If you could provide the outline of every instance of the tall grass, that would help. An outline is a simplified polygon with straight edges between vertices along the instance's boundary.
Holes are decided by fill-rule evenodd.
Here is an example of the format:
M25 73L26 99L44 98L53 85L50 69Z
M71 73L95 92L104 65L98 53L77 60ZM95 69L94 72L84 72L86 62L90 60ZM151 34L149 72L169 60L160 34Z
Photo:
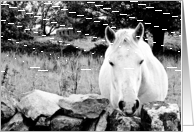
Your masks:
M17 54L16 56L12 56L11 53L1 53L1 69L6 69L6 65L8 65L8 76L9 80L6 83L8 83L10 89L14 89L14 92L19 99L23 96L22 93L25 93L34 89L41 89L46 91L55 93L57 94L66 96L72 93L99 93L97 80L98 74L103 58L101 57L95 59L91 56L73 55L68 57L66 56L58 58L57 56L50 59L45 56L44 58L36 56L24 54L23 55ZM1 77L2 82L5 83L5 76L2 72ZM83 71L80 69L92 69L87 71ZM31 67L41 67L39 68L29 68ZM37 71L39 70L49 70L47 71Z
M177 103L180 107L181 105L181 81L182 83L181 76L181 71L175 71L177 70L181 70L181 60L179 57L178 61L174 58L173 57L169 57L161 56L162 57L162 61L161 61L164 66L168 76L168 89L169 87L168 94L166 100L168 102L173 103ZM176 67L175 69L167 68L168 67ZM159 60L161 60L160 57Z
M24 54L22 55L18 54L14 56L11 55L14 53L1 53L1 69L5 69L6 73L2 73L1 76L2 84L6 84L6 86L10 91L14 93L17 98L19 99L24 96L26 92L32 91L34 89L39 89L50 92L58 94L63 96L67 96L73 93L79 93L83 94L90 93L95 93L100 94L98 86L98 77L100 68L102 64L104 58L102 57L93 58L92 55L87 56L79 55L66 56L58 58L55 54L50 60L49 57L44 57ZM162 63L167 71L169 84L169 88L168 95L166 99L167 102L175 103L181 104L181 72L174 70L176 69L170 69L166 67L177 67L177 69L181 69L181 61L176 62L172 57L161 56L159 59ZM41 67L37 69L33 69L29 67ZM41 69L42 70L49 70L47 71L37 71ZM90 70L80 70L82 69L92 69Z

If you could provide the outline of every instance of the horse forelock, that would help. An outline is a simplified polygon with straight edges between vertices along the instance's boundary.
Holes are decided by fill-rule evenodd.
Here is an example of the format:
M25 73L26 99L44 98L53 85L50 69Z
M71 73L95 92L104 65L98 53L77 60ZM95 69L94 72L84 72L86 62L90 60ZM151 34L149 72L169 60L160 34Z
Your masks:
M120 43L121 45L124 41L125 38L129 44L128 46L136 46L135 42L133 38L133 34L135 30L133 29L121 29L117 31L116 34L116 39L114 45L116 47L120 46Z
M137 41L136 43L133 37L133 33L135 32L135 29L129 28L127 29L121 29L117 30L115 34L116 38L110 49L111 50L107 50L105 56L105 57L109 54L113 53L120 47L118 46L123 46L125 38L127 40L127 44L124 45L126 49L126 50L135 51L139 50L139 45L138 47Z

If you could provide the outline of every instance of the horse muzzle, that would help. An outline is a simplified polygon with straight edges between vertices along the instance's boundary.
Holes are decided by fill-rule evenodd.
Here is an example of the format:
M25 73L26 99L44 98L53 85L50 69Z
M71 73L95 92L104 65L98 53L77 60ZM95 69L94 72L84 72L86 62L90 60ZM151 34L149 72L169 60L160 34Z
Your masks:
M135 100L135 101L132 107L128 107L131 105L126 104L128 103L122 100L120 101L119 101L118 105L120 110L127 116L131 116L134 115L134 114L139 107L140 105L139 100Z

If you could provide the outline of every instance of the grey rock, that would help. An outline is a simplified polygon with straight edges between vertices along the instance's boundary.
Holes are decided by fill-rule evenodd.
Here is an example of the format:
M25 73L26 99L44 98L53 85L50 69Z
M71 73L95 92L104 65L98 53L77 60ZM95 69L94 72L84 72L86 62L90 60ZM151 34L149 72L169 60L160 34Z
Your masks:
M108 131L130 131L131 129L130 120L129 122L127 117L126 119L124 116L119 115L119 112L116 110L114 110L112 114L108 117L108 128L107 126Z
M94 130L99 131L105 131L107 127L107 122L108 124L107 119L109 113L105 111L103 112L102 113L100 116L98 121L96 125L96 129Z
M116 110L109 104L106 108L105 110L108 114L109 116Z
M39 90L34 90L34 91L22 98L20 102L18 104L18 110L22 113L28 118L32 118L30 119L34 120L41 115L48 117L52 116L56 111L60 109L60 107L58 105L58 101L64 97L58 95L46 92Z
M99 119L97 118L95 119L89 121L91 122L87 121L85 124L88 126L86 130L89 131L95 131L96 129L96 124L97 124ZM84 125L84 127L85 127L85 126Z
M140 131L141 129L141 122L140 118L136 117L127 117L122 114L120 114L120 112L116 110L115 109L109 117L108 115L108 122L107 129L105 130L112 131Z
M36 122L36 126L42 126L49 127L50 125L50 120L46 117L39 117L38 121Z
M83 121L83 119L74 118L66 116L58 116L54 117L51 121L51 130L54 131L80 131L82 129L82 125L81 124Z
M61 99L59 102L59 106L64 110L66 114L73 117L84 118L92 118L90 119L98 118L102 111L106 108L109 103L108 99L104 98L103 99L100 95L94 94L88 94L84 95L80 94L72 94L67 98Z
M142 129L141 122L141 118L139 117L134 117L136 116L132 117L131 118L131 123L130 121L131 127L131 131L141 131Z
M108 121L107 130L110 131L137 131L141 130L141 122L140 118L136 117L127 117L121 114L120 113L119 111L115 110L114 110L112 114L108 117Z
M38 117L34 122L33 120L34 124L33 122L34 125L31 127L30 131L50 131L50 118L42 116Z
M141 115L142 125L144 129L144 130L149 131L180 131L180 115L179 108L177 104L171 104L159 101L155 102L153 102L144 104L142 108Z
M24 121L22 115L20 113L16 113L18 114L15 114L11 120L5 124L3 126L1 130L4 131L28 131L29 129L29 128L25 123L24 125Z

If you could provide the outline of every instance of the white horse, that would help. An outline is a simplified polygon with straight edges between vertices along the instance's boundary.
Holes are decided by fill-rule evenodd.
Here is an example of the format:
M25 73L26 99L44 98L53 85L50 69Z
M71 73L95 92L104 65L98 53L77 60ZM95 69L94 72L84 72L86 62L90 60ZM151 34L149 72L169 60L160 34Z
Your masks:
M164 101L167 95L168 89L168 79L167 74L163 66L159 61L153 54L149 46L143 39L144 31L144 27L142 23L139 23L135 29L119 29L116 33L108 26L106 27L105 32L105 37L109 45L108 49L107 49L105 54L105 58L100 70L99 77L99 84L101 95L109 99L111 104L112 104L113 108L118 109L124 114L129 116L134 114L139 115L140 110L140 106L144 103L154 101Z

